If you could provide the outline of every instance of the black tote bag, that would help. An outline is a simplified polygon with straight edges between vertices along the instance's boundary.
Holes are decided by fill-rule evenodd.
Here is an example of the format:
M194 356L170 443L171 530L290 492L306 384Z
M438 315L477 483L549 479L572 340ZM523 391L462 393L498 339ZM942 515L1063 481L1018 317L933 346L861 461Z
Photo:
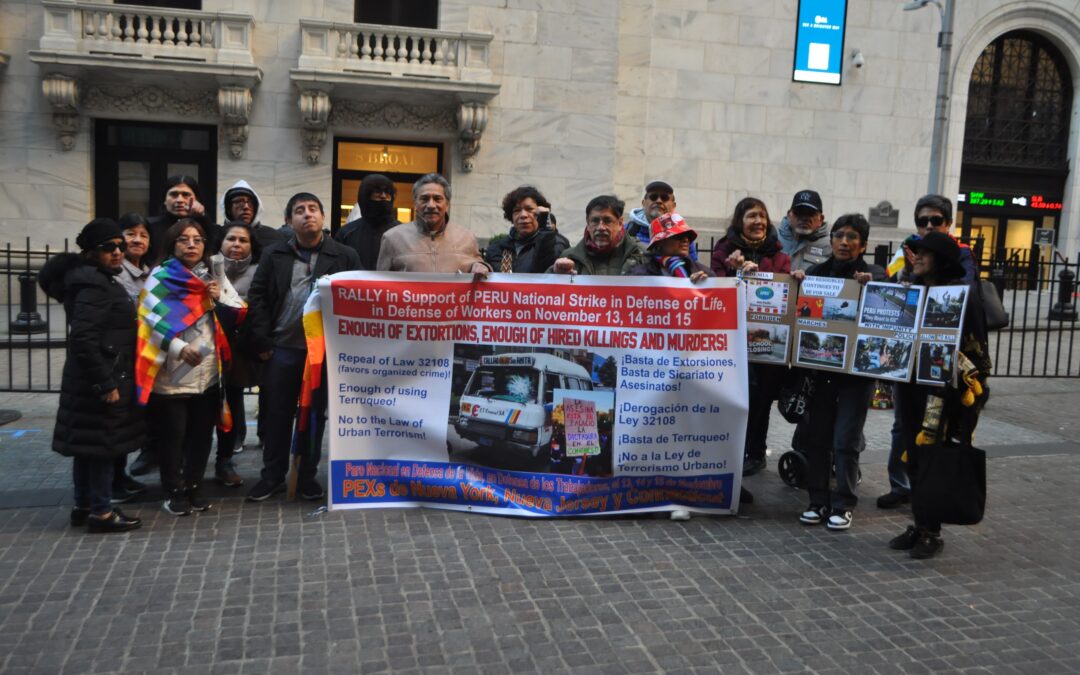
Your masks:
M937 522L961 525L972 525L980 522L984 514L986 495L986 455L984 451L969 445L949 444L918 448L917 475L913 483L911 505L916 522Z

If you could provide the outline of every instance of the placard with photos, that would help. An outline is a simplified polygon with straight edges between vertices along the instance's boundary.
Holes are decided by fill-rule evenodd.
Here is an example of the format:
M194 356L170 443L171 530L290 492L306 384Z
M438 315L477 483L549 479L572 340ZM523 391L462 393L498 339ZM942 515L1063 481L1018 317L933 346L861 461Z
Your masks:
M970 292L969 286L964 285L927 287L924 309L918 332L918 349L915 377L917 383L940 386L955 382L957 354L960 345L962 325Z
M793 277L787 274L764 272L757 272L743 276L743 285L746 299L747 317L746 323L748 360L754 362L784 365L789 362L791 349L792 322L794 317L796 288Z
M882 282L869 282L864 289L858 315L858 326L850 372L855 375L897 381L909 381L911 377L918 330L926 287Z
M795 306L793 355L791 361L794 366L839 372L849 371L858 327L856 322L862 286L855 280L808 276L799 284L799 294Z

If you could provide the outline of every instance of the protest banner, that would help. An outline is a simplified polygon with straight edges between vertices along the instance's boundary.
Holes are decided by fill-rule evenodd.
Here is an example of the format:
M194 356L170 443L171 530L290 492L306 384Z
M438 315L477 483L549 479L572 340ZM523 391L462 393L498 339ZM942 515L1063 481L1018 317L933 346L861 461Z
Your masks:
M856 332L856 318L862 286L855 281L835 278L809 276L801 282L796 307L794 357L794 365L807 368L843 372L850 372Z
M747 320L747 344L749 361L785 365L789 363L792 326L795 314L795 280L788 274L761 272L744 274Z
M735 280L711 279L697 285L677 278L491 275L484 282L462 275L355 272L323 278L318 285L329 389L330 505L332 509L423 506L529 516L556 516L685 509L711 513L733 513L738 507L746 414L747 368L743 298Z
M920 321L925 287L921 286L880 282L870 282L865 286L859 310L858 333L850 372L855 375L906 382L910 381L917 336L916 327Z

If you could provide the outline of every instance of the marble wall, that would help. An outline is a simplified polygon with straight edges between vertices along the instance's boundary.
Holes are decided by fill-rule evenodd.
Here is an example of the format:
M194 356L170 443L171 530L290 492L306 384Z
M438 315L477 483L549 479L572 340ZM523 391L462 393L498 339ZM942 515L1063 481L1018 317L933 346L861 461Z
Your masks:
M506 229L498 203L504 193L523 183L535 184L552 200L563 228L572 239L582 231L584 205L593 195L614 192L636 207L646 181L664 177L676 186L680 211L707 234L721 232L736 200L750 193L765 199L777 221L800 187L820 190L829 216L867 209L886 199L899 209L904 229L915 199L925 192L937 72L938 13L932 8L905 13L899 0L850 1L845 51L861 50L866 64L857 70L846 57L842 87L791 82L797 0L448 0L440 3L440 29L492 33L491 68L500 86L472 173L463 173L453 134L432 139L445 142L448 173L454 185L453 217L485 237ZM84 112L74 150L61 152L41 88L41 70L26 57L43 30L39 0L0 1L0 50L12 55L0 78L0 244L33 234L35 243L58 243L93 215L91 111ZM254 53L264 79L255 91L245 158L235 161L221 142L218 166L219 192L239 177L249 180L265 199L267 220L274 223L286 199L300 189L331 197L332 136L401 137L390 129L331 128L320 162L312 167L303 159L296 90L288 78L300 51L299 17L351 22L354 3L347 0L303 0L294 4L248 0L203 0L204 10L251 13L255 18ZM971 56L997 35L995 18L1025 10L1031 26L1076 20L1077 0L981 0L958 3L955 62L967 70L956 77L946 172L947 194L958 192L961 123ZM1072 185L1062 224L1072 232L1080 216ZM1080 60L1080 40L1059 39L1072 64ZM1065 241L1076 251L1076 235L1066 233ZM180 119L165 112L162 122Z

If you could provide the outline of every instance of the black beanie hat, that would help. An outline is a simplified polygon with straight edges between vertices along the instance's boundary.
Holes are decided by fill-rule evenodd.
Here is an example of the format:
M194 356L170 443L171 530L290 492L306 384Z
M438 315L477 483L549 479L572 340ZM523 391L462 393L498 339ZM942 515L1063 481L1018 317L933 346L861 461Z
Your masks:
M76 244L84 251L92 250L101 243L117 238L123 238L123 232L117 223L109 218L97 218L85 225L76 239Z

